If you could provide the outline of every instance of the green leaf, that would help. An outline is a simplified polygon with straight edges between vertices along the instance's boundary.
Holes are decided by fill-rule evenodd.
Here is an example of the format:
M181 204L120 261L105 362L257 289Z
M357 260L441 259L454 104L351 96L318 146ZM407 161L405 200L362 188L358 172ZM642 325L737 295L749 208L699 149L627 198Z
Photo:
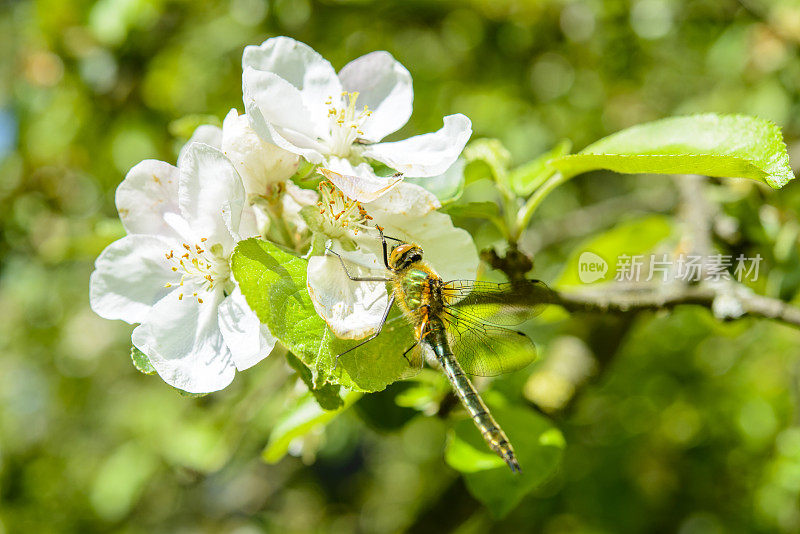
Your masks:
M287 454L290 443L295 439L305 435L316 428L326 425L337 416L355 403L363 394L358 392L348 392L345 396L342 407L335 410L323 410L312 395L303 396L295 407L286 413L283 417L274 427L270 435L269 441L262 453L262 458L269 463L276 463Z
M339 394L340 386L327 383L322 384L318 388L314 383L313 376L311 370L291 352L287 352L286 357L288 363L297 373L319 404L325 410L335 410L339 408L344 404Z
M238 243L232 259L232 271L249 305L255 312L262 323L267 324L272 334L305 363L312 372L317 372L317 359L324 355L324 339L330 335L323 320L317 315L306 289L306 260L284 251L273 244L256 238L252 238Z
M465 217L491 219L500 217L500 210L498 206L495 202L483 201L485 202L470 202L463 204L457 204L448 206L444 211L452 217Z
M614 279L618 258L623 255L633 256L651 253L658 245L671 235L673 230L672 219L662 215L652 215L623 222L611 229L581 242L573 249L564 265L564 269L553 287L559 288L597 283L608 282ZM648 276L647 268L642 266L642 277Z
M156 374L156 370L152 365L148 357L137 348L133 345L131 348L131 356L132 362L135 368L139 371L147 375L151 375Z
M316 312L306 289L307 261L283 250L271 243L254 238L239 242L232 258L233 273L250 307L277 338L311 370L314 384L320 384L328 380L357 391L379 391L400 378L408 369L408 364L402 355L403 350L414 343L413 333L403 319L398 318L387 325L379 336L359 349L350 351L337 360L337 356L353 346L357 342L336 338Z
M457 422L452 429L445 454L445 459L450 466L461 472L467 487L471 494L485 505L495 518L502 518L515 508L525 496L548 480L560 465L565 444L563 436L550 420L530 409L522 406L496 406L490 403L493 415L504 430L513 446L523 471L518 474L512 473L506 464L490 450L471 419L464 419Z
M325 179L323 175L316 174L316 170L319 168L319 164L314 164L302 159L298 164L297 171L292 175L291 179L299 187L305 189L311 189L316 190L320 181Z
M554 168L548 165L549 160L561 157L569 153L572 146L570 140L563 140L550 151L544 153L530 162L512 170L509 176L509 183L512 191L519 196L524 197L528 196L551 176L555 172Z
M423 368L419 374L408 382L412 385L406 388L396 396L395 402L398 406L412 408L421 412L432 413L436 411L444 398L452 391L450 383L440 371L428 368Z
M507 180L507 171L512 157L508 151L498 139L479 139L469 144L463 153L467 163L482 162L488 166L496 182L505 184Z
M210 393L193 393L182 390L178 388L172 388L176 391L177 391L180 396L188 398L199 398L207 396Z
M749 116L735 115L702 114L664 119L639 125L620 131L596 142L577 154L553 159L550 164L568 176L599 169L606 169L623 173L698 174L717 177L737 177L754 179L765 183L778 189L795 177L790 166L786 147L779 128L769 121Z

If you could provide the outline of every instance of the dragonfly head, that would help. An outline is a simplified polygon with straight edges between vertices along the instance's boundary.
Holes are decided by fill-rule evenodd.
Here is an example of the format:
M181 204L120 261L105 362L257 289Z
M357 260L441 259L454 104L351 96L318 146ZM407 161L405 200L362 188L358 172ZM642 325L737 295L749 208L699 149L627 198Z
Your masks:
M423 252L422 248L416 245L407 243L403 243L395 247L391 252L388 259L389 267L394 271L401 271L422 260L423 256Z

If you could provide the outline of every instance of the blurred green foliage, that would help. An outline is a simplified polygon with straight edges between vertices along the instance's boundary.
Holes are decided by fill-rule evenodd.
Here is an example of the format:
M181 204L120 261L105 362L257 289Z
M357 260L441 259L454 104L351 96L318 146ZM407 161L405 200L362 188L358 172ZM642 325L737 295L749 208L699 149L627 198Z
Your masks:
M782 0L441 0L241 0L198 2L164 0L0 1L0 351L0 532L255 532L280 529L287 532L502 531L585 532L797 532L800 528L800 386L797 330L764 321L716 322L706 310L680 309L669 315L559 317L528 329L543 351L542 363L492 382L492 393L537 404L564 434L563 467L499 523L469 494L468 483L444 462L445 446L458 416L436 417L446 390L437 374L364 397L329 424L285 445L291 456L266 465L260 455L287 410L306 401L306 388L282 358L271 358L239 376L226 391L194 400L131 366L129 326L99 319L88 308L88 277L96 254L122 233L113 205L113 190L131 166L145 157L172 161L194 125L240 105L241 48L281 33L308 43L340 67L355 56L385 48L413 72L415 115L397 137L437 129L442 115L461 111L472 118L476 136L501 139L516 167L569 138L577 150L622 127L675 114L710 111L753 114L778 123L796 161L800 160L800 5ZM584 240L619 240L602 234L614 222L633 221L652 205L636 201L651 193L668 201L658 210L672 212L673 181L598 173L573 180L548 197L519 243L535 254L537 277L555 282ZM800 287L799 223L800 187L792 183L776 194L746 181L713 181L709 187L719 208L716 242L720 249L765 257L756 291L792 300ZM637 200L584 228L568 224L572 211L622 198ZM502 237L492 225L469 227L481 248L494 244ZM484 184L479 179L466 187L466 200L486 201Z

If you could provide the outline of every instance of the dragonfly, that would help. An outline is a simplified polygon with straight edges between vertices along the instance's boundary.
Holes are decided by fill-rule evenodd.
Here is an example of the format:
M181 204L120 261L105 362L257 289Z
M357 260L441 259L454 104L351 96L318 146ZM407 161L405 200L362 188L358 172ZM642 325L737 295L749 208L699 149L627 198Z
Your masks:
M505 327L517 325L539 313L545 304L554 302L553 294L545 284L537 279L502 283L468 280L454 280L445 282L423 258L423 249L418 245L384 235L383 228L377 226L383 249L383 262L389 274L385 277L356 277L351 275L342 257L330 250L338 258L348 278L355 282L385 282L391 284L392 292L377 331L368 338L340 354L337 358L369 342L379 335L386 324L390 309L397 304L408 325L414 327L415 343L403 353L412 371L404 376L411 376L422 367L424 356L436 362L450 382L456 395L469 414L488 445L516 474L522 470L508 437L494 418L467 375L494 376L523 368L536 359L536 347L529 337L523 333ZM396 242L394 246L388 246L387 239Z

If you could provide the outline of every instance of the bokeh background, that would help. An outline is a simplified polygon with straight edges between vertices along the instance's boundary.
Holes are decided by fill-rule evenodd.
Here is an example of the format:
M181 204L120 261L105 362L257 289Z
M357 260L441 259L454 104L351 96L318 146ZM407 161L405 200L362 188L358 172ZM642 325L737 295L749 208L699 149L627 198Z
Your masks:
M373 49L387 49L413 73L415 94L414 116L397 137L438 129L443 114L462 112L472 118L476 137L499 138L522 164L567 137L577 149L621 127L674 114L702 111L749 113L775 121L783 130L794 161L800 161L800 3L780 0L273 0L177 1L170 0L30 1L0 0L0 532L443 532L667 532L800 532L800 336L796 330L764 321L717 322L706 309L622 318L585 316L538 327L544 360L504 385L553 418L568 442L558 474L498 522L470 495L461 479L441 458L449 421L397 406L398 385L364 399L324 429L291 446L292 455L271 466L259 456L275 423L303 390L282 358L273 358L240 375L226 391L201 398L185 398L156 378L136 372L129 359L131 326L97 318L88 307L88 279L97 253L123 233L113 206L114 189L131 166L146 157L171 161L196 124L221 119L232 106L241 110L240 60L243 46L285 34L310 44L338 67ZM598 173L576 179L552 194L522 244L536 254L536 274L551 283L580 244L614 227L652 210L672 222L677 196L675 183L667 177L624 177ZM791 184L779 193L734 180L711 183L722 231L714 238L723 249L760 253L765 259L757 291L791 301L798 291L799 187ZM571 212L593 215L576 227ZM478 236L479 245L491 244L491 236Z

